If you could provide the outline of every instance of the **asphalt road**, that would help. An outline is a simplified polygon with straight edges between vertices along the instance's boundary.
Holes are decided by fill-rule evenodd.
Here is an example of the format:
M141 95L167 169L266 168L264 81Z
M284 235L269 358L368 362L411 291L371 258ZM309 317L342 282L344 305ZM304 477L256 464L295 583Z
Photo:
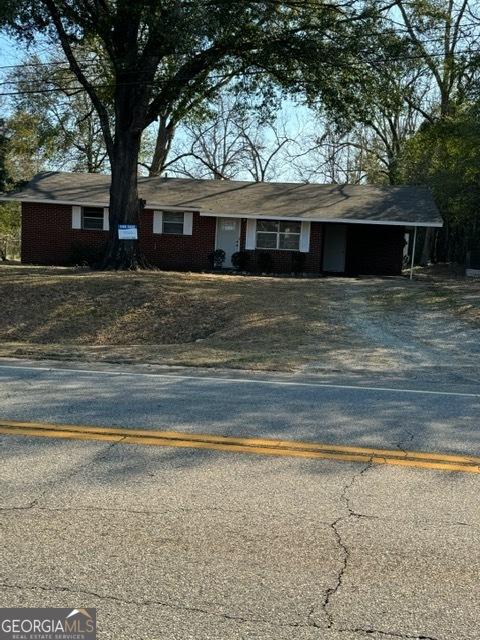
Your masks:
M97 607L100 640L259 640L340 640L414 638L473 640L480 637L479 537L479 475L437 472L360 464L240 455L116 444L0 436L0 606L30 606Z
M327 383L320 377L303 378L260 374L253 376L240 372L150 369L100 365L92 367L42 363L25 363L0 361L0 419L33 420L79 424L150 428L240 436L256 436L316 441L330 443L459 453L480 454L479 422L480 410L480 384L425 385L420 381L408 382L358 381L330 378Z
M0 437L0 606L96 606L100 640L341 640L415 638L442 640L476 640L480 638L479 475L330 461L272 457L110 443L7 436ZM86 372L27 368L4 362L0 368L1 418L147 427L331 441L335 443L478 452L477 423L480 398L475 387L421 390L352 388L338 380L325 387L314 380L280 385L287 379L262 375L244 383L245 374L230 375L229 381L222 372L134 375L121 369Z

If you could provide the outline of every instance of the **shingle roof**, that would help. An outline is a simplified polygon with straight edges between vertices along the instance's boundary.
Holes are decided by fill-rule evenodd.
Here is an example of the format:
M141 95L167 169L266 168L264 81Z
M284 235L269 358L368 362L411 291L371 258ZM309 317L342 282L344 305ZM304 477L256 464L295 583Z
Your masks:
M426 187L412 186L387 186L279 183L262 183L231 181L183 179L178 178L140 177L139 182L139 194L147 203L146 207L159 209L171 207L198 210L207 215L234 215L246 217L292 218L306 220L407 224L422 226L442 226L442 219L430 192ZM3 195L2 199L36 202L46 201L68 204L79 204L108 206L110 176L99 174L45 172L37 175L23 188Z

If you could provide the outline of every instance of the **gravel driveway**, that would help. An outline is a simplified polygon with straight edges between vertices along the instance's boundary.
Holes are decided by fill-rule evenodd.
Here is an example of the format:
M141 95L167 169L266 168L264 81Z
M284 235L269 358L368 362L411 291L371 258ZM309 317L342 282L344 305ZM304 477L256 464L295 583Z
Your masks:
M464 281L456 287L396 279L389 280L373 279L333 279L328 281L327 286L338 289L332 295L332 303L329 309L330 321L342 326L342 340L337 342L338 350L328 353L335 368L382 373L386 376L397 373L433 376L437 375L466 378L471 381L479 379L480 361L480 320L475 313L479 299L475 284L469 291L469 283ZM305 368L313 371L325 368L327 364L323 358Z

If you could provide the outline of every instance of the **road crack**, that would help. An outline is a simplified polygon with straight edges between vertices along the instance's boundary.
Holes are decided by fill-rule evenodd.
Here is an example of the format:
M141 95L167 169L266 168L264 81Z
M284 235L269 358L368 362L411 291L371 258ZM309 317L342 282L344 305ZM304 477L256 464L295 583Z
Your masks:
M335 625L332 609L334 597L342 587L344 576L348 568L350 557L350 551L342 536L340 529L341 524L347 522L351 519L371 518L354 510L349 494L354 485L373 467L372 457L360 472L354 474L350 480L343 488L340 498L344 504L347 514L336 519L330 526L334 534L337 546L341 553L341 564L335 580L335 584L326 591L321 607L327 622L327 628L343 633L361 633L366 636L377 635L392 638L400 638L406 640L437 640L439 639L422 634L413 635L377 629L357 627L353 628L340 628ZM308 616L308 624L313 627L321 628L314 618L315 606L311 606ZM409 437L413 440L414 434L409 433Z
M414 439L416 434L408 430L405 430L407 437L401 440L396 444L397 448L401 451L406 455L407 455L408 451L408 446L412 443Z
M390 631L386 631L377 629L369 628L356 627L354 628L341 628L336 630L342 633L362 633L366 635L378 635L383 636L389 638L399 638L405 640L437 640L439 639L432 636L420 635L403 634L398 632Z
M351 479L343 488L340 497L341 503L342 501L348 514L339 517L329 525L333 532L337 546L341 554L341 564L335 580L335 584L326 590L322 604L320 605L326 620L328 630L334 628L334 623L333 616L330 610L332 598L334 597L342 585L344 575L347 569L350 556L350 552L346 544L343 539L339 528L342 523L347 521L351 518L359 518L363 516L353 510L349 496L349 492L354 485L365 473L371 469L373 463L372 456L366 465L362 468L360 472L353 474ZM312 606L307 617L308 626L319 627L314 617L316 607Z
M103 594L93 591L57 586L38 586L6 583L0 583L0 589L20 590L38 592L65 593L95 598L101 601L108 601L124 605L141 606L157 606L178 612L199 613L220 619L242 623L252 623L263 624L281 628L304 628L313 626L321 630L325 629L318 624L289 622L283 623L253 616L243 616L227 613L215 612L203 607L193 606L151 599L138 600L121 598L110 594ZM356 628L335 628L338 633L363 634L367 636L380 635L389 638L398 638L406 640L439 640L433 636L404 634L392 631L387 631L370 628L354 627ZM314 611L312 607L312 615Z
M212 611L206 608L194 606L189 606L179 603L168 602L151 599L133 600L121 598L113 595L99 593L82 589L74 589L69 587L53 586L35 586L31 585L13 584L4 582L0 584L0 589L6 589L30 591L36 591L56 593L66 593L95 598L104 601L109 601L124 605L141 606L157 606L169 609L173 611L192 613L200 613L222 619L234 621L242 623L254 623L265 624L278 627L295 628L299 628L309 626L304 624L292 622L287 622L283 623L260 618L242 616L233 614Z
M39 495L26 505L22 506L4 507L0 507L0 512L29 510L34 508L45 509L44 507L39 507L38 504L47 494L50 491L59 483L64 483L72 479L86 467L87 467L94 462L92 460L88 459L77 467L70 473L62 474L61 477L56 477L49 481L47 481L45 488L41 491ZM128 436L125 436L117 441L110 443L105 449L100 456L96 458L95 462L97 462L105 459L112 448L123 441Z
M28 504L23 506L12 506L0 507L0 514L5 513L19 511L27 511L33 509L42 512L54 513L81 512L86 513L90 512L95 513L111 513L152 516L173 515L215 513L244 516L251 512L251 510L231 509L220 507L208 506L191 508L187 507L177 507L169 509L155 510L157 509L132 509L120 507L89 506L91 505L68 507L40 506L37 504L42 496L40 496ZM293 518L298 521L298 513L287 512L282 514L272 513L266 513L262 510L262 518L283 519ZM331 521L315 520L316 524L327 527L331 526Z

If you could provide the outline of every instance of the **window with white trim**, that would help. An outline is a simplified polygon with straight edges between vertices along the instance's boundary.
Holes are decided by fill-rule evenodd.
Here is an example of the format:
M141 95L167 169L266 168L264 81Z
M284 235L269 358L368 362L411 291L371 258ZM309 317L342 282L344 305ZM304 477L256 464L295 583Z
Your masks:
M257 220L256 233L256 248L261 249L275 249L296 251L300 251L301 222L262 220Z
M162 234L171 234L184 235L184 213L172 212L163 212L162 219Z
M103 208L91 207L82 207L82 229L89 230L104 230L104 212Z

